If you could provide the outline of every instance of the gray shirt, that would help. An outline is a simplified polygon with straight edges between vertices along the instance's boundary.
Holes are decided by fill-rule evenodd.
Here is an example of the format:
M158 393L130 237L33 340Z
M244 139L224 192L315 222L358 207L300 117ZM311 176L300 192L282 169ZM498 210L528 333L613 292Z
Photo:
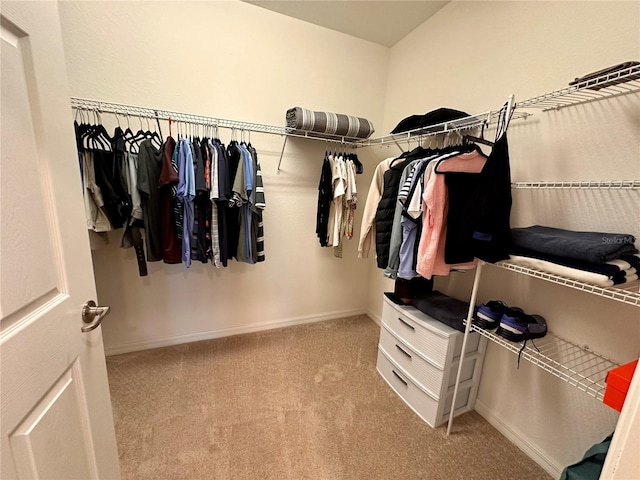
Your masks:
M384 275L392 279L396 279L399 267L400 261L399 253L402 242L402 229L401 222L403 205L397 200L393 221L389 250L389 256L388 265L384 272ZM402 188L413 169L422 160L415 160L406 165L401 175L399 186L399 188Z

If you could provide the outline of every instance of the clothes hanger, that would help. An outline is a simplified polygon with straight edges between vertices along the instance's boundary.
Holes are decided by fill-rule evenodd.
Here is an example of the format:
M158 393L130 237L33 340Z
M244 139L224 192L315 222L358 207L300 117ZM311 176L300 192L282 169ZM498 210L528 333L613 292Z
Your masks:
M159 136L161 144L162 144L162 140L163 136L162 135L161 126L159 120L158 111L156 110L154 110L155 117L156 121L157 130L156 131Z
M495 140L496 142L506 133L507 129L515 110L515 98L514 94L511 94L506 102L500 110L498 116L498 123L496 131L496 135Z
M80 107L76 109L76 113L74 121L74 130L75 132L77 149L81 152L85 150L83 142L83 137L88 127L88 123L85 121L84 112ZM78 123L78 116L80 116L80 123Z
M163 143L161 135L159 134L157 130L151 130L151 127L149 118L148 117L146 118L147 122L147 127L148 129L146 133L147 138L151 140L152 145L154 145L157 149L161 148L161 147Z
M146 133L143 128L142 118L139 114L138 117L140 124L140 129L135 133L131 139L131 145L134 149L136 153L139 152L140 143L145 139L146 139Z
M133 146L134 133L131 129L130 124L130 117L129 113L126 113L125 116L127 123L127 127L125 131L124 132L123 137L126 147L128 144L128 151L132 153L136 153L137 151L138 150L134 151Z
M123 155L125 149L124 132L121 125L120 120L120 116L117 112L113 112L116 119L117 125L114 130L113 139L113 151Z
M484 132L485 128L488 124L488 120L484 120L481 127L480 137L472 136L474 135L467 134L463 136L463 140L467 140L471 141L475 143L478 143L492 147L495 143L490 141L484 138Z
M91 121L90 111L87 107L86 112L86 123L79 126L80 141L83 149L93 149L93 144L91 138L92 132L93 134L94 125Z
M89 139L91 142L94 149L97 150L112 151L112 142L113 140L106 130L102 123L99 113L98 109L94 109L94 116L95 122L89 133Z
M465 153L469 153L477 151L486 163L487 157L476 144L471 143L463 144L461 145L455 145L446 148L442 158L435 159L437 162L434 168L434 173L441 174L450 173L454 173L456 170L440 171L439 169L440 165L450 159ZM463 173L473 173L475 172L461 172ZM463 140L464 142L464 136L462 136ZM474 160L478 158L475 156Z

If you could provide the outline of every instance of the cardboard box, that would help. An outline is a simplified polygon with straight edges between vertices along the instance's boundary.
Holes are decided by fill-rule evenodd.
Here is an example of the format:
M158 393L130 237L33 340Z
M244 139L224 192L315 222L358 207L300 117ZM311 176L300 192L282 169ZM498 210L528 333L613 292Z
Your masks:
M613 369L608 372L605 380L606 384L605 392L603 400L604 403L614 409L620 412L624 403L633 376L639 360L636 360L620 366Z

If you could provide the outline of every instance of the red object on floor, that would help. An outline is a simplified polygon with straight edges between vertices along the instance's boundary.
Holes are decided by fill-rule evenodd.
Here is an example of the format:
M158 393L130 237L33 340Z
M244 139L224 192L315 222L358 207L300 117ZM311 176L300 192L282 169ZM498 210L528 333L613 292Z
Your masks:
M613 369L608 372L605 380L606 386L603 402L612 408L620 412L624 403L628 390L638 362L638 360L636 360L620 366Z

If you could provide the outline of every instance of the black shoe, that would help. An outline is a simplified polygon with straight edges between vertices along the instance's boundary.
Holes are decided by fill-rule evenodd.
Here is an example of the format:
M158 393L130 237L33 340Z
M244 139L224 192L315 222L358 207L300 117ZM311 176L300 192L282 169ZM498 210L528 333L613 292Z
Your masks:
M515 309L510 309L510 311L504 313L501 318L496 334L510 341L517 342L525 341L531 339L541 338L545 336L547 332L547 327L546 320L541 315L531 315Z
M474 325L482 329L489 330L496 328L499 324L502 316L509 308L505 303L499 300L493 300L477 307L474 313L473 320L473 325Z

